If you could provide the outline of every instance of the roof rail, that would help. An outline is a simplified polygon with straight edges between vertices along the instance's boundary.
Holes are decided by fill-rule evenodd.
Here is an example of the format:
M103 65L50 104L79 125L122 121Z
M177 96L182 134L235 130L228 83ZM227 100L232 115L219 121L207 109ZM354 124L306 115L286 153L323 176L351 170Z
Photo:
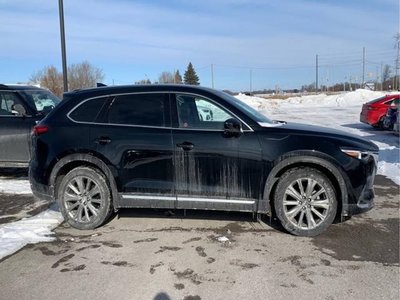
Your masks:
M98 87L103 87L108 85L101 83L100 83L96 83L97 88Z

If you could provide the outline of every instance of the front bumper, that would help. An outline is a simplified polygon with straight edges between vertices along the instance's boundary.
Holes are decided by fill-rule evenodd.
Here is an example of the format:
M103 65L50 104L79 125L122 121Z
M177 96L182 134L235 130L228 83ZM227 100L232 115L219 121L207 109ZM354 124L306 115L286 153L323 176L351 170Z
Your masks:
M378 154L374 153L375 154L370 154L369 162L364 165L364 170L366 177L365 183L362 187L358 197L353 200L352 202L347 204L347 208L345 211L344 216L349 216L365 212L371 210L374 206L374 200L375 194L373 185L377 171L378 159Z

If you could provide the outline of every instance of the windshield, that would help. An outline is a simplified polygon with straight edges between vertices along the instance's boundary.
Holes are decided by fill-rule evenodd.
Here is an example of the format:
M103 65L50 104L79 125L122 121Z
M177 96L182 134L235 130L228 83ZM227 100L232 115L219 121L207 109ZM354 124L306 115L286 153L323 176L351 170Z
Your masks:
M232 96L224 92L219 92L219 95L231 104L237 108L242 111L250 117L255 121L261 123L269 123L273 124L274 122L264 115L262 114L258 111L235 97Z
M38 112L47 112L54 108L57 104L61 102L61 100L50 92L45 90L33 90L31 91L24 91L24 92L28 98L29 97L31 101L33 101L34 104Z

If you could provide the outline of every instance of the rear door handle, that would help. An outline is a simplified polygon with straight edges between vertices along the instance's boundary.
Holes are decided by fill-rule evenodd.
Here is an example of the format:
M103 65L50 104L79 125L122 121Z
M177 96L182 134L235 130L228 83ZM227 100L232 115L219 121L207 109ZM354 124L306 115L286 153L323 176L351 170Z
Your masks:
M177 147L181 148L186 151L189 151L193 149L194 148L194 144L193 144L189 142L182 142L184 143L176 144Z
M101 137L97 139L96 138L95 142L101 145L105 145L111 143L112 140L108 137Z

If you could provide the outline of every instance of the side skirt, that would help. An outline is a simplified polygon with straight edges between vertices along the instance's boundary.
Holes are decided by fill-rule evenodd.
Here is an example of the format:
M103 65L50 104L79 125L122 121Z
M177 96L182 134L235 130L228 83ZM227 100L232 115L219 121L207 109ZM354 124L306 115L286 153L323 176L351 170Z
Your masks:
M256 211L257 200L253 199L237 199L215 198L208 198L185 196L170 196L146 194L141 195L135 194L125 194L119 193L119 208L160 208L183 209L219 210L230 211L241 211L252 212Z

